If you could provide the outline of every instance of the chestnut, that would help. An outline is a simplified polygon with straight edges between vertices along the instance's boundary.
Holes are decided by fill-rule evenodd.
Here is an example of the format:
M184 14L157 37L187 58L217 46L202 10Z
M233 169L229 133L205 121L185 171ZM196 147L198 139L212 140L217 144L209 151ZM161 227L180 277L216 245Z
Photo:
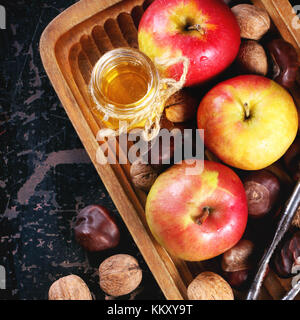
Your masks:
M227 251L222 255L221 266L224 273L224 276L228 282L233 288L237 289L241 289L248 285L251 271L252 272L255 260L254 244L250 240L242 239L237 243L234 247Z
M118 245L120 236L119 230L115 222L111 216L108 210L102 206L98 205L91 205L84 208L78 213L74 227L76 240L82 247L91 252L100 251L107 249L112 248Z
M255 218L260 218L266 215L273 208L279 194L280 188L280 183L277 177L272 173L266 170L260 170L251 173L245 177L243 181L246 193L248 205L248 212L250 217Z
M287 236L282 242L279 247L276 251L274 257L274 263L275 269L277 273L280 277L286 278L294 276L292 273L292 268L300 265L300 232L299 230L294 233Z
M188 139L184 140L184 136L183 131L184 133L185 126L179 127L181 126L176 126L170 130L165 128L163 129L170 131L170 141L168 142L160 135L154 140L148 144L148 151L142 156L145 163L149 163L155 170L161 171L167 166L174 164L176 162L176 158L180 157L180 161L183 156L183 143L191 141L192 145L196 140L192 136Z
M239 270L241 271L231 272L224 272L224 276L232 288L237 289L243 289L248 285L249 275L249 270Z
M300 178L300 139L298 136L285 154L283 158L286 166L292 177L297 182Z
M299 67L298 62L298 57L297 52L293 46L288 42L282 39L275 39L268 43L267 47L269 51L273 65L273 79L278 83L284 87L288 89L294 86L297 76L298 68Z
M156 168L157 165L159 169L160 168L164 165L168 165L172 164L173 159L175 150L175 147L173 139L170 140L170 145L165 148L161 137L158 137L156 141L152 144L154 145L149 146L149 151L144 157L144 159L148 160L146 161Z
M253 279L255 275L255 269L250 269L248 270L242 270L234 272L230 272L224 273L224 276L228 282L231 286L232 287L237 290L244 290L249 288ZM263 277L263 281L268 276L270 269L268 265L267 268Z
M234 272L238 271L245 270L252 268L254 248L254 244L250 240L242 239L233 247L229 250L224 253L223 253L222 257L221 264L223 271L228 272Z

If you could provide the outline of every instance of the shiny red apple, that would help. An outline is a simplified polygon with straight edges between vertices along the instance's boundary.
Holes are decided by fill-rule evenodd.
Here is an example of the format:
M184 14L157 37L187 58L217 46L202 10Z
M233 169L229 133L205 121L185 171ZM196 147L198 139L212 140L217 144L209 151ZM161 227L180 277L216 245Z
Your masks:
M185 162L173 166L158 177L148 195L146 205L146 218L151 231L159 243L175 256L188 261L199 261L209 259L221 254L233 247L241 238L245 229L248 216L246 194L242 183L238 176L229 168L216 162L204 161L204 169L188 174L190 165Z
M167 62L170 58L176 58L184 56L188 58L190 63L185 85L190 86L205 82L217 75L229 66L235 58L239 50L240 42L240 30L235 17L228 6L220 0L155 0L148 8L145 12L139 25L138 36L139 48L153 60L160 58ZM166 76L179 80L183 70L183 64L179 62L167 68Z

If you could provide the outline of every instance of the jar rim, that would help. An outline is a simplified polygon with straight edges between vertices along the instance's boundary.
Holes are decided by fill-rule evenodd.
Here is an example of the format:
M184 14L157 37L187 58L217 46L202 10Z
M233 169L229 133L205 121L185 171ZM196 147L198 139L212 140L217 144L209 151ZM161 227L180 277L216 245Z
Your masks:
M159 73L157 69L151 59L146 55L137 49L124 47L114 49L107 52L98 60L93 69L92 73L90 86L93 91L95 86L97 87L99 94L93 96L97 99L99 104L104 103L106 108L110 109L110 111L117 112L125 114L132 113L144 108L150 102L155 98L159 91L159 86L160 78ZM127 104L123 104L117 103L111 100L104 95L101 88L98 84L101 79L101 75L109 64L110 63L118 59L130 59L134 62L138 62L142 64L146 67L148 72L150 76L150 82L147 91L144 96L140 99L132 103Z

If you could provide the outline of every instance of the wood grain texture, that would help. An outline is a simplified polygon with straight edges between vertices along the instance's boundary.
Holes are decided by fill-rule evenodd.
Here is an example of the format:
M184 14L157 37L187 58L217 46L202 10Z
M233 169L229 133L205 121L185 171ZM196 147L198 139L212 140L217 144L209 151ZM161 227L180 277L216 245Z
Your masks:
M197 274L206 269L206 265L201 263L188 263L170 256L154 239L146 223L144 209L146 194L133 186L129 178L130 165L112 164L100 165L96 159L103 159L104 155L95 136L101 127L101 123L94 109L90 97L88 87L92 70L97 60L106 52L114 48L122 46L128 46L137 48L137 27L145 9L153 1L133 0L81 0L54 19L45 30L40 40L40 50L43 63L47 73L69 117L96 169L151 271L167 299L186 299L187 286ZM288 8L288 1L272 1L256 0L255 4L266 8L283 37L292 43L299 51L299 33L295 34L291 28L291 24L281 16ZM262 294L264 299L278 298L281 293L286 291L288 284L282 282L273 274L273 278L269 277ZM118 157L126 157L126 150L119 150ZM293 12L289 12L290 19Z

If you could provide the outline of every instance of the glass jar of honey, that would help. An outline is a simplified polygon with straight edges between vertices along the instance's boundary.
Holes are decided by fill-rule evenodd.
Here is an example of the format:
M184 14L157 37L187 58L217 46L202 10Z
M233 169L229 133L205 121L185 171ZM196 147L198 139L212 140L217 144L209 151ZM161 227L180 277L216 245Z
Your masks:
M163 111L163 101L159 100L160 88L160 78L159 73L151 59L138 50L130 48L118 48L108 52L101 57L94 67L91 75L90 90L94 105L93 111L101 120L105 127L120 133L123 128L120 128L120 123L125 123L128 131L134 128L144 128L146 123L150 121L157 116Z

